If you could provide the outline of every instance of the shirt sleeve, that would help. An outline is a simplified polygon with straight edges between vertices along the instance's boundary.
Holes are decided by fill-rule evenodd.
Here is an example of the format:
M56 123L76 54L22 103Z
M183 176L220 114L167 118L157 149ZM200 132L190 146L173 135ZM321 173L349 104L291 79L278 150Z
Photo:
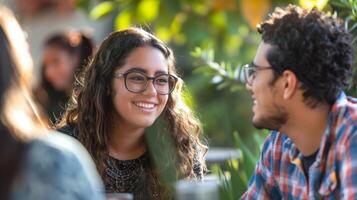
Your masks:
M255 199L253 200L277 199L281 199L279 191L274 179L273 175L271 171L273 162L272 164L273 156L272 158L273 144L273 137L271 133L266 139L263 145L262 151L258 162L256 165L254 173L251 178L249 182L247 191L242 195L241 200L248 200Z
M104 190L102 184L96 171L93 163L90 159L88 154L80 144L68 136L58 135L54 135L50 137L52 141L46 140L40 140L32 143L30 147L26 158L24 167L21 173L15 183L12 195L12 199L45 200L45 199L62 200L79 200L83 199L90 200L104 200Z
M341 145L342 147L340 153L339 151L340 157L340 169L339 174L340 178L339 179L341 183L341 191L340 189L341 194L340 194L343 200L348 200L357 199L357 127L353 127L352 136L348 139L346 140L345 144Z

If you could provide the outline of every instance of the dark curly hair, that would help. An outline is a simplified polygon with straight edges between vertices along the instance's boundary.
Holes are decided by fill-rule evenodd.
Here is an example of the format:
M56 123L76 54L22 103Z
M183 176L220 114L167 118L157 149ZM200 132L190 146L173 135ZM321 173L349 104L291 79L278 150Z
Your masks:
M262 36L263 41L273 46L267 55L267 59L273 68L274 72L274 78L272 84L285 70L289 70L295 73L298 79L302 83L301 87L304 91L303 95L306 103L313 107L320 102L324 102L329 104L333 104L341 90L351 87L353 72L353 58L354 52L351 40L351 36L346 30L343 25L343 21L335 17L326 14L315 9L307 10L294 5L289 5L284 8L276 8L269 18L261 23L257 27L258 31Z

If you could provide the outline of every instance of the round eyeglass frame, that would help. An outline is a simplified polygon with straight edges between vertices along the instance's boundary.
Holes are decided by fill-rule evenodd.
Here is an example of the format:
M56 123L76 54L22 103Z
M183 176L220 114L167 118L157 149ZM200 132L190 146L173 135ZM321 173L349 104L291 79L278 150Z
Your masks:
M135 93L140 93L144 92L147 88L148 86L149 80L152 80L153 81L153 85L157 93L161 95L167 95L172 93L172 92L175 88L177 83L180 78L175 76L171 74L160 74L153 77L148 76L144 73L136 71L127 71L129 72L119 73L119 72L114 74L114 78L119 78L123 77L124 79L125 86L128 91ZM146 78L146 82L145 87L142 88L144 89L138 90L139 91L129 89L128 85L127 84L127 76L132 73L136 73L141 75ZM164 93L159 91L154 83L158 77L162 77L160 76L167 76L173 80L173 86L170 88L169 86L169 91Z

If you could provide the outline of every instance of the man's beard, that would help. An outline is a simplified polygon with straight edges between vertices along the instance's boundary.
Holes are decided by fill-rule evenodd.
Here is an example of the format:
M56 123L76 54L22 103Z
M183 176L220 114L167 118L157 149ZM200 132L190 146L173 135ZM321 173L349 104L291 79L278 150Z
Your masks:
M259 121L253 121L253 126L258 129L264 129L275 130L279 130L283 124L284 125L287 121L288 119L288 115L287 113L283 107L279 106L274 103L273 106L274 109L269 110L272 111L270 115L269 116L265 116L259 119L257 120Z

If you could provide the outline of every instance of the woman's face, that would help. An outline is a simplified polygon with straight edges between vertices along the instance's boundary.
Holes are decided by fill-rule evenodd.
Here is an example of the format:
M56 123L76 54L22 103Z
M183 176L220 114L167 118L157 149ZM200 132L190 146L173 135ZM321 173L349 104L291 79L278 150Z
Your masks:
M128 91L125 85L125 78L122 76L120 77L113 78L111 89L111 96L114 108L115 120L122 126L127 126L133 128L146 128L153 124L154 122L163 111L168 100L168 95L161 95L157 93L152 80L148 80L147 88L143 92L135 93ZM161 51L155 48L147 46L148 47L140 47L133 50L126 59L124 65L119 67L114 73L125 73L131 71L140 72L150 77L154 77L161 74L168 74L168 63Z
M45 78L56 90L63 91L67 91L71 89L73 84L73 77L76 66L78 62L78 58L74 55L70 55L67 51L55 46L50 46L45 48L43 57L44 73Z

